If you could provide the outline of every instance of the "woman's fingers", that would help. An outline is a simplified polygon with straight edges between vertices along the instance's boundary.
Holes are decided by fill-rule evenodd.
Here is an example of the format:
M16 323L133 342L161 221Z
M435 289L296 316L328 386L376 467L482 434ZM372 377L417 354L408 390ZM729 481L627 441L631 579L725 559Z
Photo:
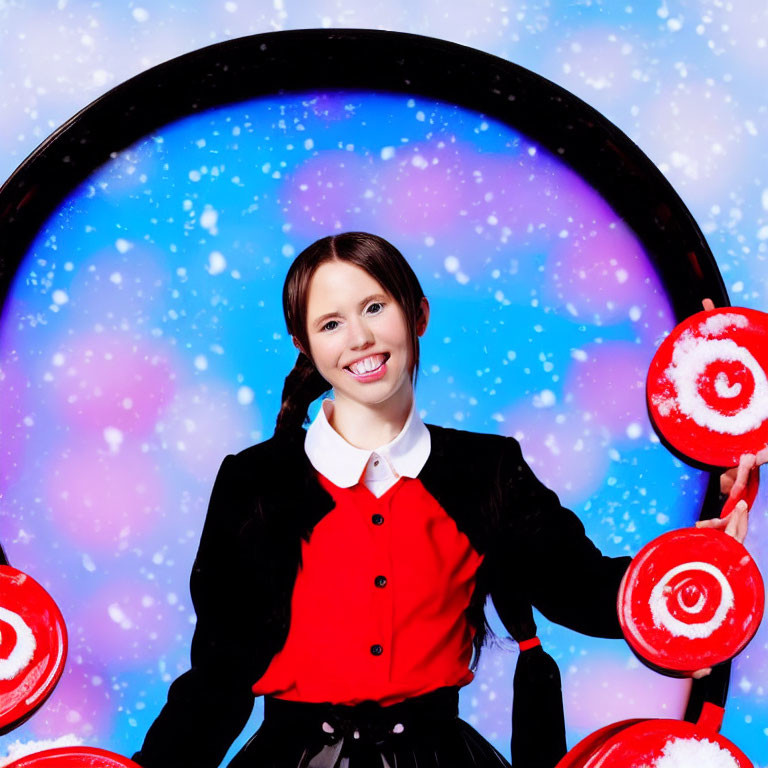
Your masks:
M698 528L702 528L725 529L727 525L730 515L725 518L715 518L698 521L694 524Z
M749 523L749 510L745 501L743 513L740 514L737 528L735 536L739 542L743 543L747 535Z
M738 466L729 469L722 473L720 477L720 487L721 493L733 497L740 495L746 488L749 478L749 473L768 460L768 447L756 454L743 454L740 458Z
M727 523L724 531L738 540L738 541L743 542L746 532L745 528L746 526L747 506L746 502L742 500L736 506L732 512L726 517Z
M736 493L743 491L748 481L749 473L763 465L768 463L768 445L755 454L746 453L741 456L737 467L730 468L723 472L720 477L720 481L721 493L732 495L734 484L737 488Z
M734 538L742 544L745 540L748 528L748 504L743 500L736 505L731 513L724 518L715 518L696 522L696 528L710 528L723 531Z
M691 676L695 679L700 679L707 676L712 672L712 668L704 668L694 672Z
M710 311L714 309L714 303L711 299L707 298L706 298L702 300L702 305L704 310L706 311Z
M730 498L734 498L742 494L746 489L749 473L756 465L756 456L753 454L743 454L740 458L735 479L729 493Z
M720 476L720 491L722 495L729 495L735 481L738 467L734 467L723 472Z

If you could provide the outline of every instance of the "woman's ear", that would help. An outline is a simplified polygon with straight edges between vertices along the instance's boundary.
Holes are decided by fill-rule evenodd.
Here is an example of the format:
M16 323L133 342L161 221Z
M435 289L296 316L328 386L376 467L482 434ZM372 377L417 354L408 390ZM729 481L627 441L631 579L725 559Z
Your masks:
M422 297L419 308L416 321L416 331L418 336L422 336L425 332L428 324L430 312L429 302L426 297Z
M307 353L305 352L296 336L292 336L292 341L294 346L302 353L307 357Z

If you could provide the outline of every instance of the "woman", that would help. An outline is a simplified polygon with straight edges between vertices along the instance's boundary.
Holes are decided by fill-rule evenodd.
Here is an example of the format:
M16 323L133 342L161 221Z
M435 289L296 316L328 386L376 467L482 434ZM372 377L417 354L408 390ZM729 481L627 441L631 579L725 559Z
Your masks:
M191 579L191 591L198 620L192 644L192 668L172 684L168 700L134 759L145 768L214 768L250 716L254 695L265 695L265 724L231 763L232 768L367 768L371 766L504 766L508 763L457 715L457 690L469 681L486 631L483 608L489 594L503 623L522 648L515 676L512 755L515 768L551 767L566 752L559 673L535 637L532 604L552 620L593 636L621 637L615 609L616 593L630 558L604 558L586 537L581 523L531 474L514 439L423 425L415 407L413 389L419 358L419 340L429 322L429 305L414 273L394 246L372 234L349 233L321 239L301 253L289 270L282 295L287 326L300 355L286 382L274 437L224 460L218 474ZM302 429L309 404L332 387L333 393L307 431ZM743 535L744 505L731 522Z

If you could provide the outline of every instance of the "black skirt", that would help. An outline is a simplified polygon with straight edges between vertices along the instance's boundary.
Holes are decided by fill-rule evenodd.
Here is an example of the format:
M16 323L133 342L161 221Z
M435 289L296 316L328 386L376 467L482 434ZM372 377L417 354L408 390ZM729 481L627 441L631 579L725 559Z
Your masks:
M386 707L371 702L349 706L295 702L265 697L265 716L262 726L230 763L228 768L509 768L509 762L469 725L458 717L458 688L445 688Z

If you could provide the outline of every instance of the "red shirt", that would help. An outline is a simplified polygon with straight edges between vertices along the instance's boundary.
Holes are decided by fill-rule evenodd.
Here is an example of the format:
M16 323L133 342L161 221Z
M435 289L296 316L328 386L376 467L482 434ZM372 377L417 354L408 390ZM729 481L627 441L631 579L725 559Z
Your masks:
M482 559L456 524L416 478L403 477L378 499L362 483L342 489L320 474L320 483L333 497L337 506L316 525L308 542L302 542L302 560L293 591L291 622L286 643L253 689L256 695L268 694L288 700L353 704L372 699L386 705L445 686L462 686L470 682L473 631L465 617Z

